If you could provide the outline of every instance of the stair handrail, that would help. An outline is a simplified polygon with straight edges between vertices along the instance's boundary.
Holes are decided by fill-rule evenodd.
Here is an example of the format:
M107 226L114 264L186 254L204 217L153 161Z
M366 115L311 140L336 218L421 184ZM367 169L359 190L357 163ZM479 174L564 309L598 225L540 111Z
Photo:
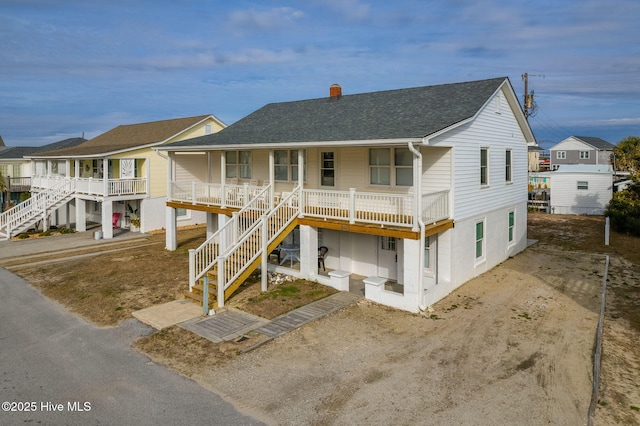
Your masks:
M189 288L192 289L198 279L205 275L215 264L217 259L221 252L220 246L224 252L226 248L231 247L256 225L264 214L270 209L271 203L272 185L268 185L261 188L239 212L232 214L232 218L207 239L198 247L189 251Z
M28 199L0 214L0 230L6 227L6 237L10 238L12 229L14 229L21 224L41 214L45 210L74 192L75 188L75 181L71 179L62 179L59 183L46 191L38 192Z
M296 186L290 194L286 197L274 208L260 219L260 223L267 221L267 228L269 233L267 247L263 246L261 237L259 233L264 226L255 226L248 231L240 241L228 250L216 260L218 264L218 307L224 306L224 292L268 247L270 243L299 215L300 186ZM272 229L271 225L278 226Z

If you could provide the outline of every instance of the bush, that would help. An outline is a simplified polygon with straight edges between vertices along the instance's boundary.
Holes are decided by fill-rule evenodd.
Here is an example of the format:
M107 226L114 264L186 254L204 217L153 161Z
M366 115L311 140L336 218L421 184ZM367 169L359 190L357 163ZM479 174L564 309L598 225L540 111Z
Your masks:
M625 190L620 192L614 193L612 199L606 208L605 215L610 218L611 226L615 231L636 236L640 236L640 182L635 182Z
M70 234L75 233L75 230L74 230L70 228L65 227L61 227L57 230L62 234Z

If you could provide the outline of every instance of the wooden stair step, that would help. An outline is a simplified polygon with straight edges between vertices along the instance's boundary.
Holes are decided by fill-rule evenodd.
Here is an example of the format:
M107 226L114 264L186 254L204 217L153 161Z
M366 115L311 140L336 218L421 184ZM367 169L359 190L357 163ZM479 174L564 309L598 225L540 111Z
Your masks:
M191 292L186 292L185 295L186 298L196 302L201 306L203 305L203 298L202 294L198 294ZM217 300L215 299L210 298L209 301L208 306L211 310L213 307L213 309L217 308Z

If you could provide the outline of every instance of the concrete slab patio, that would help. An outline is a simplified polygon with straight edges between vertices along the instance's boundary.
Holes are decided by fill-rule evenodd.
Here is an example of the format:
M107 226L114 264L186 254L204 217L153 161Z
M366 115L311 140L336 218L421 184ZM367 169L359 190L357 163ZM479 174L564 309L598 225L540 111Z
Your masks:
M152 306L132 313L133 316L140 321L153 327L158 330L160 330L187 321L198 318L202 315L202 308L195 303L188 300L176 300L166 303Z

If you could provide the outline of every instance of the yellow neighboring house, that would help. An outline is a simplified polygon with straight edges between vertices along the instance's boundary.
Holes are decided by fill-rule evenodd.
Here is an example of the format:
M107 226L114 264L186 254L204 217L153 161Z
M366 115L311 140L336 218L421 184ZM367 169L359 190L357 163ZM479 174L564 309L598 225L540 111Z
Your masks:
M87 222L96 222L102 224L102 234L105 239L114 237L114 229L126 229L144 232L163 228L165 224L164 210L167 191L167 158L153 150L158 146L218 132L227 126L213 115L198 116L119 126L75 147L38 153L26 156L32 163L32 203L39 203L37 208L30 208L29 211L47 211L34 217L25 217L18 221L7 218L0 224L0 237L13 235L41 220L45 229L52 224L70 225L74 223L77 231L87 231ZM193 211L182 211L177 213L180 224L204 223L206 218Z

